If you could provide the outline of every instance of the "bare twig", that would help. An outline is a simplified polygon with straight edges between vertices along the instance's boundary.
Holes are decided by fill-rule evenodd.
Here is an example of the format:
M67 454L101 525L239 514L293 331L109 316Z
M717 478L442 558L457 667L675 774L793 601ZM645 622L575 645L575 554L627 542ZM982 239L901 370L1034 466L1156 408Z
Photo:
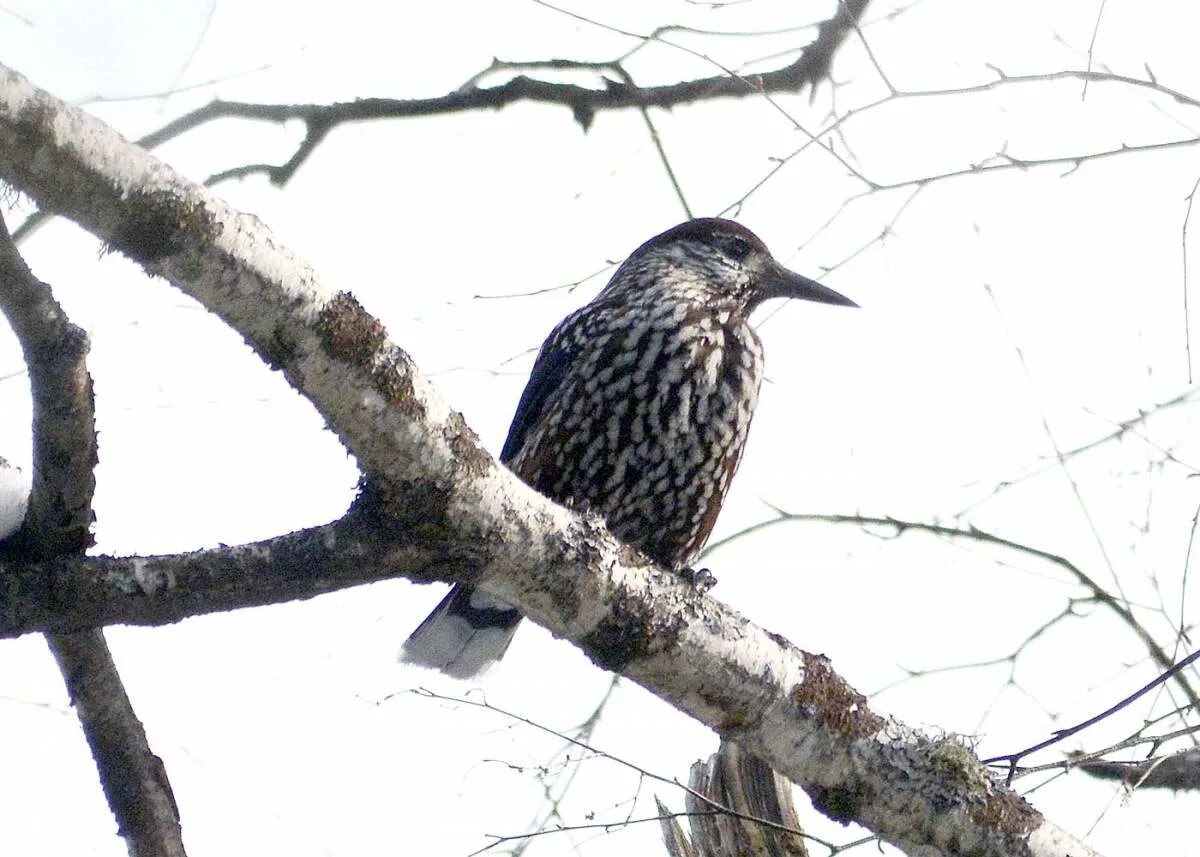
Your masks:
M1094 52L1102 18L1107 0L1100 0L1099 6L1096 17L1087 52L1087 69L1090 73L1094 66ZM1088 85L1088 81L1085 79L1081 93L1081 100L1086 99Z
M1054 453L1060 469L1069 486L1095 544L1124 603L1129 603L1107 545L1085 498L1079 484L1072 471L1050 423L1022 345L1008 329L1012 347L1017 358L1036 410L1041 427ZM1000 321L1007 328L1007 322L993 288L985 283L983 287Z
M562 804L582 769L581 759L576 761L569 774L564 778L550 778L539 776L543 789L546 805L529 825L527 831L542 831L551 820L566 823L561 811ZM576 742L589 743L593 733L621 681L620 676L614 675L597 705L584 721L565 733L564 745L547 759L545 766L549 768L561 760L567 761L569 752ZM523 840L513 849L512 857L521 857L533 840Z
M1142 730L1127 738L1098 750L1069 752L1065 758L1052 762L1034 765L1019 766L1015 778L1021 778L1034 774L1052 771L1067 772L1076 768L1085 768L1090 762L1106 762L1103 757L1119 751L1146 745L1150 748L1144 761L1155 761L1158 757L1153 756L1163 744L1175 739L1194 736L1200 729L1200 725L1191 725L1164 733L1145 735L1140 734ZM1178 716L1181 711L1174 711L1149 722L1154 723L1172 717ZM1189 748L1194 752L1195 748Z
M958 510L955 517L965 515L1000 493L1058 467L1063 462L1098 449L1131 433L1149 443L1138 431L1149 420L1172 408L1192 402L1200 391L1197 387L1189 387L1173 397L1139 409L1135 416L1113 423L1114 429L1078 446L1064 450L1052 460L1036 466L1017 476L1001 480L986 497Z
M285 163L278 165L249 165L224 171L213 178L226 178L264 172L276 184L286 183L330 130L342 124L379 119L444 115L479 110L495 110L519 102L566 106L585 131L599 111L633 108L668 108L712 99L797 91L827 76L834 54L850 33L868 0L845 0L834 17L819 26L816 38L793 63L745 78L726 74L645 88L618 84L597 88L540 80L520 74L497 86L481 87L474 82L494 66L471 78L466 85L444 95L431 98L406 100L370 98L325 105L272 105L216 100L175 120L139 140L139 144L151 149L203 124L226 117L281 123L298 120L304 123L307 131L301 145ZM552 59L555 69L594 71L599 64Z
M1022 758L1058 743L1106 719L1129 705L1150 691L1158 687L1200 658L1200 650L1190 655L1173 665L1147 684L1103 711L1071 727L1054 731L1053 737L1013 753L993 757L983 760L985 764L1005 763L1008 770L1006 782L1011 783L1017 771L1017 766Z
M1186 197L1186 209L1181 231L1182 255L1182 305L1186 363L1188 383L1192 383L1193 375L1190 338L1190 314L1189 303L1188 230L1194 202L1197 191L1200 187L1199 177Z
M677 199L680 203L686 219L690 219L695 216L669 158L659 133L648 108L640 105L639 111L651 141L655 149ZM627 86L637 87L633 78L623 65L616 63L613 68L621 76Z
M895 94L897 90L881 66L863 32L857 16L851 16L852 26L872 66L890 93ZM844 9L846 0L839 0L839 7Z
M876 699L884 693L913 679L942 674L997 666L1008 665L1008 674L1005 684L1023 690L1016 680L1017 663L1026 650L1050 630L1066 619L1077 618L1081 615L1077 610L1077 601L1071 599L1064 608L1035 628L1008 654L993 658L971 662L955 663L920 669L900 667L906 675L881 687L869 696ZM982 727L981 722L975 731L979 731Z
M763 87L763 74L741 74L707 54L653 34L643 35L628 31L552 4L544 0L534 0L540 5L607 31L638 39L644 44L653 41L690 55L711 65L725 75L725 79L737 81L743 86L743 95L756 94L791 125L856 177L863 178L859 172L831 147L820 142L819 137L810 131L773 97L774 90ZM817 38L803 50L800 57L788 67L810 62L812 70L820 73L806 78L805 83L814 86L828 75L832 61L832 49L826 55L826 50L839 47L864 9L869 0L855 0L840 3L837 14L819 27Z
M635 772L642 778L657 781L680 789L705 808L785 834L813 839L802 831L788 825L734 809L689 786L685 786L677 780L651 771L625 759L597 748L584 740L551 728L520 714L489 703L485 700L445 695L423 688L403 692L403 693L492 711L530 728L559 737L569 744L587 751L593 758L606 759ZM475 853L481 853L503 843L549 832L596 827L612 829L629 824L629 820L594 825L569 825L507 836L491 835L493 841ZM383 698L385 702L400 694L391 694ZM693 806L688 814L695 814L696 810ZM822 844L829 844L816 838ZM638 819L642 821L655 819Z
M1195 791L1200 789L1200 749L1191 748L1166 756L1134 761L1118 761L1102 760L1078 762L1075 766L1086 773L1100 779L1116 779L1126 784L1131 790L1145 788L1165 788L1177 791L1184 790Z
M1072 80L1118 85L1149 90L1190 108L1200 108L1200 99L1162 85L1157 80L1137 78L1105 72L1066 70L1031 75L1009 75L994 67L995 79L959 87L919 90L897 90L873 101L854 107L839 114L790 153L773 159L773 165L737 200L728 207L733 209L742 204L777 172L828 134L842 132L847 125L870 114L887 105L906 100L957 98L1001 89ZM875 179L839 158L850 174L865 186L861 192L846 198L830 220L860 200L880 191L911 187L921 187L989 172L1068 166L1063 175L1068 175L1088 163L1140 153L1200 145L1200 136L1193 136L1136 144L1123 144L1111 148L1046 158L1021 158L1002 150L960 168L884 182Z
M893 529L897 537L910 532L923 532L938 536L986 543L1012 550L1046 561L1063 569L1090 592L1095 599L1115 613L1137 636L1161 670L1171 670L1176 664L1144 626L1139 622L1125 602L1110 593L1088 574L1063 556L989 533L976 527L962 528L893 518L855 515L807 514L787 512L776 507L771 507L777 516L749 526L709 544L700 557L706 557L716 550L753 532L790 522L817 522L854 525L862 527L881 527ZM1200 696L1182 674L1172 673L1175 681L1192 705L1200 706Z

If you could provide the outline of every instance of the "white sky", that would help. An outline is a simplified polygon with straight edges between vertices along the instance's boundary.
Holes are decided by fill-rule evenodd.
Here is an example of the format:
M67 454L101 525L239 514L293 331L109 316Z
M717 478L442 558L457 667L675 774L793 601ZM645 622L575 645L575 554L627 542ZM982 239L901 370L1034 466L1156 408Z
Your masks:
M751 443L715 537L768 517L765 501L794 511L892 516L974 526L1066 556L1108 586L1116 578L1165 648L1173 649L1172 624L1187 616L1186 547L1200 487L1186 406L1140 435L1171 449L1180 463L1147 469L1159 453L1136 437L1074 462L1079 499L1060 469L991 494L1054 454L1042 418L1065 450L1186 389L1181 226L1197 172L1192 148L1087 163L933 183L904 208L891 234L823 278L864 305L860 312L792 305L763 313L769 377ZM419 685L460 696L470 688L395 664L396 647L443 592L396 581L288 605L201 618L163 629L111 629L109 637L137 710L173 780L190 855L465 855L487 844L486 834L520 834L543 802L535 770L560 744L498 714L404 694ZM284 191L256 178L217 189L315 265L329 287L353 290L497 452L536 347L553 324L602 285L606 272L573 290L488 300L582 280L684 216L636 113L603 114L585 136L563 108L516 106L494 113L360 125L335 131ZM357 471L311 409L214 318L67 223L52 222L24 246L29 262L91 335L101 447L96 534L101 553L168 552L263 538L338 517L351 499ZM168 97L90 104L95 113L135 137L214 97L285 102L441 95L498 57L609 59L633 42L534 3L88 3L28 0L0 8L0 60L74 102L188 90ZM914 536L885 541L854 527L780 526L711 555L718 596L807 650L826 652L851 683L870 693L917 669L1003 657L1080 593L1061 572L1025 557ZM1044 158L1197 135L1200 115L1149 92L1064 81L967 97L902 100L848 120L834 145L877 182L896 182L982 163L1003 149L1016 158ZM877 708L915 724L977 736L983 756L1009 752L1102 709L1155 675L1134 635L1100 610L1056 626L1018 661L1017 687L1005 687L1007 666L937 674L879 694ZM124 854L60 680L40 637L0 642L0 855ZM898 89L951 88L990 79L987 63L1014 75L1086 67L1099 3L920 1L890 21L876 4L864 32L879 66ZM653 115L695 213L718 214L806 139L788 117L814 131L839 112L887 92L857 41L838 57L836 93L717 103ZM912 188L844 202L862 189L831 156L809 149L751 197L739 215L788 265L817 276L881 234ZM1119 791L1072 774L1032 795L1041 810L1105 854L1200 855L1194 837L1175 826L1197 798ZM553 728L567 729L589 714L609 680L571 647L530 626L482 686L489 701ZM1094 65L1200 95L1191 4L1108 0L1096 35ZM670 778L715 748L715 736L630 686L619 692L593 739L598 747ZM607 24L642 33L669 22L736 31L819 21L830 5L756 1L716 8L684 3L579 4ZM158 153L195 179L237 164L286 159L302 130L228 122L197 130ZM683 796L602 761L588 761L563 811L568 822L620 820L653 815L653 793L679 808ZM28 466L28 401L19 356L7 332L0 334L0 456ZM655 824L608 832L543 836L527 854L660 855ZM757 41L672 36L728 67L810 40L807 32ZM716 72L696 55L656 44L629 65L644 84ZM1064 749L1104 746L1171 706L1159 696ZM856 836L804 813L816 831L840 841Z

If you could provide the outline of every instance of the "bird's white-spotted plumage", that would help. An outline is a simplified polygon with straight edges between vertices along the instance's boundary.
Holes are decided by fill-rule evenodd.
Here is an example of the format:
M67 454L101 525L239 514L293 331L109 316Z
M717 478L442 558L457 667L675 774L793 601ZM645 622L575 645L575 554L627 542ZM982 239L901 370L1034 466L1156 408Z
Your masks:
M762 377L762 345L744 315L733 308L715 307L712 288L689 277L645 291L635 303L638 327L614 329L614 317L587 306L561 322L544 348L571 352L573 364L593 370L565 379L544 401L538 418L509 462L512 469L544 493L602 515L615 535L666 565L683 566L695 556L712 526L704 524L720 505L744 448Z
M850 305L847 299L776 264L760 240L739 224L713 218L687 222L646 242L629 257L598 296L562 321L543 345L517 409L501 458L523 480L553 500L601 515L614 535L662 565L681 570L693 559L708 538L744 449L763 373L762 345L748 322L753 308L770 297L794 297ZM401 657L461 677L473 674L502 655L521 616L517 611L459 584L406 642Z

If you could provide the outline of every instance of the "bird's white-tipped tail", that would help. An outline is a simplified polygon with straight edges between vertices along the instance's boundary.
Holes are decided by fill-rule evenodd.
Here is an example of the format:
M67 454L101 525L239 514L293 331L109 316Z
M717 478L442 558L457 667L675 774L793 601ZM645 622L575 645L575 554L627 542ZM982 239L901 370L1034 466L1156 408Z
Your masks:
M521 618L519 611L484 592L463 584L456 584L434 610L404 643L398 657L400 661L438 670L454 678L469 679L477 676L501 658L511 642Z

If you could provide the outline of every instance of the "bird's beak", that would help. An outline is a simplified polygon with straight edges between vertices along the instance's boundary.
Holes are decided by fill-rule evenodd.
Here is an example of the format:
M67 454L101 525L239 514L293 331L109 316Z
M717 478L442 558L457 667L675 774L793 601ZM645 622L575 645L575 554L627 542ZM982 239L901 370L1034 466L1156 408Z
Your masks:
M782 298L799 299L828 304L852 307L859 307L857 303L816 281L803 276L788 269L777 263L772 263L772 269L764 276L759 288L765 299L778 297Z

